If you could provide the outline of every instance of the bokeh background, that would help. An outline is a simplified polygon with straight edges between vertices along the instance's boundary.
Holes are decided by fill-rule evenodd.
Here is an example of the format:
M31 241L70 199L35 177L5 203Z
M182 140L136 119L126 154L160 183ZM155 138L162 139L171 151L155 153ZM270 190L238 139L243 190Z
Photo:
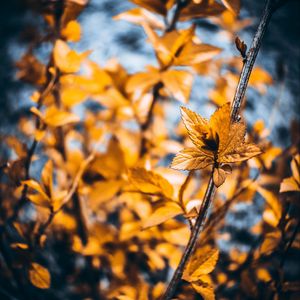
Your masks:
M272 86L268 86L265 94L260 94L257 90L249 88L247 92L247 106L245 112L247 121L250 126L258 119L264 120L266 127L271 128L270 139L275 146L285 147L290 144L290 125L292 120L299 120L300 70L300 45L299 36L300 20L299 16L300 2L291 0L273 16L262 45L256 64L270 73L274 81ZM0 135L17 134L16 127L20 116L28 114L31 105L30 96L33 91L33 87L17 79L17 72L16 63L25 52L36 33L36 29L43 29L44 20L35 11L36 6L33 0L11 0L1 2L0 19L0 34L1 38L0 49ZM146 41L146 35L141 27L124 21L113 21L114 16L134 6L129 1L119 0L91 0L88 6L79 17L83 32L81 41L73 45L76 50L83 51L92 49L91 59L103 66L111 58L117 58L126 69L131 73L143 70L147 64L155 64L156 60L151 46ZM263 199L256 198L256 203L237 206L235 212L227 217L227 230L231 232L233 238L228 245L226 241L220 241L220 246L224 251L236 246L247 251L253 242L252 237L246 229L256 223L263 209ZM202 41L219 47L223 49L221 56L228 57L238 54L236 48L217 25L207 19L198 21L197 34ZM207 99L209 90L213 88L215 84L212 79L198 76L194 83L191 99L189 106L196 111L209 115L215 108ZM238 34L249 46L251 41L262 11L264 1L243 0L240 19L250 18L253 22ZM180 103L173 101L167 113L169 128L179 119L179 109ZM51 45L44 44L34 52L42 61L47 61Z

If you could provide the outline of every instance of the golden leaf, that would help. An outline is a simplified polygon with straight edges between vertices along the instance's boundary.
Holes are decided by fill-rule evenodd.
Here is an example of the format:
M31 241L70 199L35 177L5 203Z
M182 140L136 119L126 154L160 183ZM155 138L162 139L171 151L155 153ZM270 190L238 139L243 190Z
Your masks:
M182 9L181 12L179 19L181 21L185 21L190 20L194 18L199 18L217 15L222 13L225 9L222 5L214 1L206 0L202 0L199 4L195 3L191 1L190 2L187 6Z
M156 52L157 57L161 66L165 68L165 69L171 66L192 66L199 63L209 60L220 52L221 49L207 44L203 44L198 41L195 35L195 26L191 26L190 28L178 31L174 30L170 32L165 33L163 36L159 37L153 29L147 24L143 24L144 29L150 40Z
M240 0L222 0L222 2L226 8L236 15L238 15L240 11Z
M61 32L62 36L66 38L68 41L73 42L77 42L80 40L81 34L81 28L79 23L75 20L71 20L71 21L67 23L67 25L63 28Z
M151 28L163 30L165 26L164 25L155 15L141 8L134 8L113 17L114 20L123 20L137 24L141 25L145 22L147 22Z
M187 281L190 282L197 282L200 278L201 280L201 276L206 275L212 272L213 271L218 259L219 255L219 250L217 249L207 249L203 248L201 249L197 249L197 250L193 255L186 267L183 274L182 278Z
M43 187L36 181L31 179L29 180L22 181L22 184L27 186L37 192L39 194L35 194L27 195L30 201L37 205L47 208L51 208L51 200L44 190Z
M244 139L246 128L245 123L232 123L230 113L230 103L226 103L213 114L208 122L199 115L185 108L181 109L183 121L187 129L189 136L196 147L192 148L188 148L183 150L177 154L172 163L172 167L177 169L184 170L200 169L212 164L216 166L225 163L231 163L243 161L255 156L261 153L260 148L253 144L246 143ZM217 176L224 174L220 170L218 175L216 170L215 177L217 183Z
M159 14L164 16L167 14L168 8L169 8L173 5L175 1L173 0L163 0L165 1L157 0L129 0L135 4L140 6L148 10Z
M213 164L214 162L213 157L209 156L207 156L207 154L196 148L186 148L182 150L175 156L170 167L179 170L190 170L201 169Z
M178 204L174 202L168 201L154 210L154 212L144 221L143 226L144 229L154 226L158 225L166 221L175 217L176 216L184 213L181 208Z
M275 231L267 233L265 236L264 240L261 245L260 248L260 253L263 254L267 254L273 251L279 244L281 239L281 235L280 231L276 229Z
M226 179L226 174L225 170L224 170L221 168L215 168L213 174L213 179L214 183L216 186L217 187L221 186L225 181Z
M288 178L284 178L280 186L280 192L285 192L300 191L300 156L298 153L293 159L291 163L292 176Z
M48 289L50 286L51 281L51 277L49 271L44 267L37 263L31 263L30 267L29 268L29 278L31 283L36 287L42 289Z
M31 112L38 116L43 122L50 126L57 127L63 126L71 123L75 123L79 121L80 119L78 116L70 112L60 110L54 106L52 106L47 108L44 114L35 107L31 107Z
M170 71L163 72L161 75L161 80L166 88L174 98L184 103L187 103L189 98L192 86L193 80L193 76L190 72L182 70L168 70Z
M145 72L137 73L131 76L126 85L126 91L129 93L138 93L142 94L146 92L151 89L154 85L160 81L160 75L157 69L152 68L147 72Z
M78 72L84 59L88 56L90 52L88 51L81 54L79 54L73 50L70 49L68 45L64 41L60 40L57 40L54 46L53 53L55 65L63 72L66 73L73 73Z
M167 198L172 198L173 194L173 188L172 186L165 178L158 174L151 171L149 171L143 168L132 168L129 172L129 178L131 182L135 187L136 188L143 193L154 194L164 196Z
M213 287L208 283L204 282L200 280L198 282L194 282L193 281L192 286L196 292L200 294L203 298L205 300L215 300L215 297Z

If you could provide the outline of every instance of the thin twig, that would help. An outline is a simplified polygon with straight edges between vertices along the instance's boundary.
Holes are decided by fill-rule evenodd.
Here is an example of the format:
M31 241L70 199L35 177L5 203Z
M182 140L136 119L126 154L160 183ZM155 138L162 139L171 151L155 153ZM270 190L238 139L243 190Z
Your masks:
M64 199L63 198L62 204L59 208L59 209L54 211L53 209L51 210L49 215L48 218L45 223L41 225L38 231L36 238L36 240L39 244L41 236L44 234L47 229L51 224L54 218L59 211L61 211L74 195L77 191L80 181L84 172L90 163L91 163L95 156L95 152L96 148L95 149L81 164L72 184L72 185L68 193Z
M247 87L250 75L258 53L260 48L262 39L273 12L272 0L267 0L265 6L259 25L253 39L250 49L247 54L241 73L239 81L233 101L231 115L231 122L238 122L240 109ZM213 172L211 174L207 188L199 213L188 243L185 249L180 262L172 278L162 299L169 300L173 297L180 282L185 266L193 252L199 235L202 230L204 222L215 192L216 188L213 182Z
M193 176L194 172L194 170L190 171L185 179L185 180L181 186L178 195L178 200L181 207L185 214L186 215L187 215L187 211L184 202L184 198L183 200L184 193L187 187ZM193 226L192 222L190 218L188 218L189 226L192 231Z
M141 132L142 136L140 150L139 157L141 158L146 154L147 150L147 139L145 134L152 122L153 117L153 113L155 105L159 98L159 93L162 88L163 88L163 84L162 82L158 82L153 88L152 94L153 96L152 102L147 115L146 120L145 122L140 125ZM166 32L164 33L170 32L176 29L176 24L179 18L181 10L186 6L187 6L190 1L191 0L177 0L177 3L174 14L173 13L172 19L170 23L166 28L164 32ZM165 70L170 66L168 66L163 69Z

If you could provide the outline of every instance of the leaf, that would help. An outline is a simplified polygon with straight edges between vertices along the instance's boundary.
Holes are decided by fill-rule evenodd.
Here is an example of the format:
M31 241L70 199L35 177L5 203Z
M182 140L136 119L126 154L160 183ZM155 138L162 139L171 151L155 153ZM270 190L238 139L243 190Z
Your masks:
M231 123L231 114L230 103L227 103L215 111L208 122L203 118L187 109L183 108L181 110L183 120L188 131L189 136L196 147L194 148L188 148L183 150L177 154L172 163L172 167L183 170L201 169L211 164L218 164L238 162L246 160L261 153L260 148L254 144L246 143L244 140L246 129L245 123ZM216 183L221 184L223 179L224 171L216 171L214 176Z
M287 192L300 191L300 186L298 182L293 178L295 177L290 177L288 178L284 178L280 185L280 193Z
M46 194L50 197L48 198L52 198L53 192L53 164L52 160L48 160L44 166L41 174L41 178L46 191Z
M263 254L268 254L274 251L275 248L279 245L281 238L281 234L279 230L275 230L275 231L267 233L265 236L264 240L260 247L260 253Z
M266 202L270 207L273 211L277 219L280 220L280 219L282 215L282 205L277 196L273 193L263 188L257 184L253 184L255 185L252 185L252 188L256 187L256 191L264 198Z
M70 49L68 45L64 41L60 40L57 40L54 46L53 53L54 60L55 64L62 72L67 73L73 73L78 72L84 59L88 56L90 52L85 52L81 54L79 54L73 50Z
M203 118L198 114L192 111L185 107L181 107L181 114L183 122L187 130L189 136L195 146L198 146L203 145L203 140L202 142L203 135L198 133L198 131L194 130L194 128L199 128L204 127L205 129L208 125L208 121L204 118Z
M219 250L217 249L207 249L203 248L201 249L197 249L188 263L184 271L182 278L187 281L190 282L196 282L202 277L200 276L206 275L210 273L214 270L216 264L219 256Z
M245 161L262 153L262 151L257 145L249 143L245 143L230 152L227 149L227 152L220 157L220 162L225 163L229 163Z
M161 206L154 210L154 211L143 223L143 228L145 229L154 226L158 225L166 221L175 217L176 216L184 213L181 208L177 203L168 201Z
M236 15L238 15L240 11L240 0L222 0L222 2L226 8Z
M213 174L213 179L214 183L216 186L217 187L221 186L225 181L226 179L226 175L227 175L225 171L221 168L215 168Z
M132 168L129 172L129 179L134 186L140 191L144 193L162 195L168 198L172 198L173 196L173 188L172 186L165 178L158 174L151 171L149 171L143 168Z
M192 283L192 286L196 292L200 294L203 298L205 300L215 300L215 297L213 287L208 283L204 282L200 280L198 282Z
M178 153L173 160L171 166L171 168L179 170L190 170L201 169L213 164L214 162L213 157L207 156L206 153L205 153L200 150L196 148L185 148Z
M73 42L77 42L80 40L81 34L81 28L79 23L75 20L71 20L71 21L67 23L67 25L63 28L61 32L62 36L66 38L68 41Z
M164 16L167 14L168 8L170 8L174 2L173 0L162 0L164 1L158 0L129 0L135 4L140 6L148 10L159 14Z
M288 178L283 179L283 180L280 186L280 192L291 192L300 191L300 176L299 172L300 160L300 156L298 153L293 159L291 163L292 176Z
M26 185L30 188L36 191L40 195L28 195L29 200L36 204L37 205L48 208L52 207L51 206L51 200L43 189L42 186L36 181L31 179L29 180L22 181L22 185Z
M181 70L168 70L170 71L163 72L161 76L161 79L164 84L166 88L174 98L184 103L187 103L189 99L192 86L193 79L193 75L190 72Z
M81 120L80 119L77 115L76 115L72 113L65 111L60 110L55 107L56 106L52 106L47 108L44 114L41 113L37 108L33 107L31 108L31 112L35 114L45 123L50 126L57 127L63 126L71 123L75 123Z
M150 90L154 85L160 81L160 76L159 71L153 68L148 71L150 72L145 72L137 73L131 76L128 81L126 85L126 89L127 93L142 94Z
M191 41L190 42L186 44L184 48L182 50L179 56L175 61L174 65L181 66L192 66L196 64L202 63L206 61L210 60L221 52L221 49L217 47L206 44L196 44Z
M196 18L200 18L217 15L222 13L225 9L222 5L214 1L206 0L202 0L201 2L196 4L192 1L190 1L188 5L182 9L180 15L179 20L181 21L185 21L190 20Z
M49 271L44 267L37 263L31 263L30 267L29 268L29 279L32 284L36 287L42 289L48 289L50 286L51 281L51 277Z
M145 10L140 8L134 8L113 17L114 20L122 20L130 22L141 25L145 22L147 22L151 28L163 30L165 26L164 25L156 16L148 11Z
M264 94L266 91L266 85L269 85L273 83L273 81L272 77L268 72L263 69L259 67L255 67L251 73L251 75L249 79L249 86L251 86L255 88L262 94Z

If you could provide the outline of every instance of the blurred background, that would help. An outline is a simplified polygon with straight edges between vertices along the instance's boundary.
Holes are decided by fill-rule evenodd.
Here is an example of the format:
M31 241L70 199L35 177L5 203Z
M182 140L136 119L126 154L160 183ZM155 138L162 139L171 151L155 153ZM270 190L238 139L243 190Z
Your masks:
M256 89L249 87L247 93L247 105L244 112L249 127L259 119L264 120L266 126L270 131L269 139L276 146L287 147L290 143L290 128L292 121L299 119L299 108L298 103L300 91L299 77L300 48L299 36L300 20L299 16L300 6L300 1L288 1L288 3L275 13L265 36L256 64L269 73L274 81L261 93ZM27 50L32 41L45 26L44 20L37 12L38 8L36 4L41 1L19 0L4 1L0 11L1 33L0 54L1 60L0 69L0 99L1 103L0 124L0 134L4 136L9 134L16 135L17 122L21 116L30 114L29 109L32 104L30 97L35 88L17 78L17 62ZM150 44L146 42L147 38L141 26L124 21L115 21L112 17L135 6L130 1L117 0L91 0L78 19L82 26L82 37L80 42L72 45L78 51L92 50L90 58L102 66L111 58L116 58L131 73L143 71L146 65L150 64L157 65L156 59ZM236 237L227 244L222 241L220 246L225 250L235 245L246 251L252 243L251 237L246 230L260 218L263 207L263 199L257 199L257 203L250 205L242 204L235 213L228 215L228 230ZM231 38L227 36L223 29L207 18L198 20L197 35L204 42L224 49L218 57L231 57L239 55ZM188 106L204 115L208 116L214 111L215 107L208 99L209 92L216 86L214 79L203 76L197 76L194 82L191 98ZM241 20L250 19L249 25L240 31L238 35L249 47L263 8L263 1L242 0ZM167 123L170 130L180 117L179 110L180 102L171 100L167 105L171 107L167 111ZM51 49L51 43L43 43L33 52L41 61L46 63ZM183 28L188 26L188 22L181 24Z
M272 19L263 42L256 64L270 73L274 81L263 95L250 88L247 93L248 97L246 115L250 124L259 119L263 119L268 127L272 127L271 138L275 145L285 145L289 143L289 131L290 121L299 117L299 108L297 104L299 99L300 45L299 36L300 20L299 16L300 2L292 0L275 13ZM15 130L15 126L19 116L27 112L31 104L29 97L33 91L33 87L17 79L15 64L25 52L38 30L42 29L45 21L35 12L37 0L11 0L1 2L0 19L0 34L1 38L0 49L0 101L1 109L0 122L1 134L6 134ZM91 0L88 6L79 17L83 30L82 40L73 47L81 51L92 49L91 59L103 66L108 59L114 57L118 59L125 67L130 72L142 71L147 64L155 64L155 57L150 45L145 42L146 37L141 27L124 21L114 21L112 17L134 6L129 1L113 0ZM219 47L223 49L221 56L229 56L238 55L236 48L218 26L206 19L199 22L197 33L202 41ZM263 8L263 1L243 0L240 20L250 18L252 22L249 26L240 31L239 35L249 46ZM198 77L194 84L190 105L197 110L206 102L204 109L208 115L214 108L207 105L207 92L214 87L214 83L211 79ZM47 57L49 51L47 43L34 51L43 62ZM173 103L171 107L178 108L179 103ZM171 118L174 114L170 114L170 122L178 121Z

